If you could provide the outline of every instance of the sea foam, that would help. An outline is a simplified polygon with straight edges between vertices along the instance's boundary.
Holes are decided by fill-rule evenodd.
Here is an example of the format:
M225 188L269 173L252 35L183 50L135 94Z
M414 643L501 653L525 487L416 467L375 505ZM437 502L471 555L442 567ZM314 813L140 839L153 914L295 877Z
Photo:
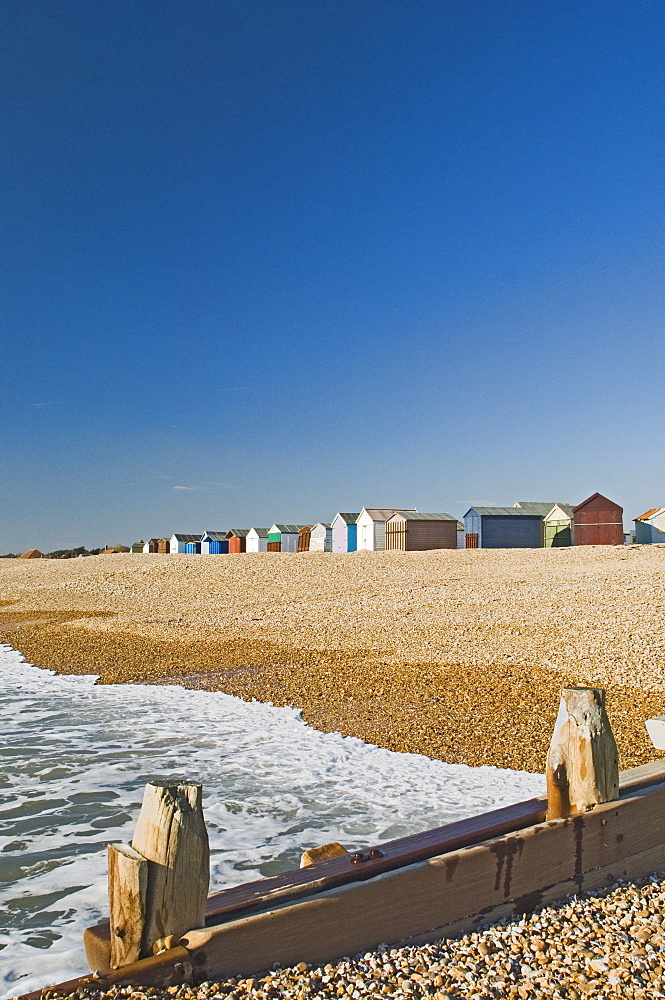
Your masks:
M106 916L106 843L130 842L145 783L153 778L178 777L202 782L211 853L211 891L297 867L303 849L336 840L351 849L410 834L544 792L543 777L522 772L449 764L420 755L390 752L337 733L325 734L305 725L299 711L176 686L97 686L94 676L60 676L27 664L19 652L0 644L0 946L0 998L23 993L87 973L82 944L83 929Z

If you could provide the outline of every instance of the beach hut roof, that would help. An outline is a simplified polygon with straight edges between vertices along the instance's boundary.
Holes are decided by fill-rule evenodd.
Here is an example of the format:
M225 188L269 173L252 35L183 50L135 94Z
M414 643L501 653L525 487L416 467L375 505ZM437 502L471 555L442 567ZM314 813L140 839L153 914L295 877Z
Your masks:
M374 521L385 521L396 513L416 512L416 508L392 508L388 509L382 508L364 508L362 513L366 513Z
M173 537L179 542L197 542L201 540L201 535L197 533L198 534L186 533L174 533Z
M410 511L397 511L392 516L401 518L405 520L414 521L457 521L457 519L448 513L430 513Z
M201 536L190 540L195 541L202 541L206 540L219 541L225 541L228 537L228 531L210 531L205 533Z
M665 512L665 508L657 508L651 509L647 511L638 517L637 516L634 520L646 521Z
M519 501L514 505L516 507L540 514L544 517L548 516L554 508L558 507L568 516L572 518L573 514L572 506L566 503L560 502L543 502Z
M267 538L270 531L266 528L258 527L253 527L248 529L248 533L253 532L260 538Z
M235 528L229 530L226 534L226 538L237 537L246 537L250 530L251 529L241 529Z
M536 512L519 508L509 507L473 507L468 510L473 511L482 516L527 516L531 517L538 516L543 516Z
M320 528L322 527L326 529L330 529L331 528L331 524L323 522L318 522L313 526L313 530L315 528Z
M334 520L338 518L342 519L346 524L350 524L352 525L357 523L357 520L360 515L360 512L350 513L345 513L341 512L336 514Z
M622 509L620 505L601 494L596 492L574 507L573 508L573 513L574 513L582 509L588 505L596 501L601 501L609 507L618 511Z
M282 533L289 534L297 534L300 530L304 528L309 527L309 525L283 524L276 524L272 526L272 531L278 531Z

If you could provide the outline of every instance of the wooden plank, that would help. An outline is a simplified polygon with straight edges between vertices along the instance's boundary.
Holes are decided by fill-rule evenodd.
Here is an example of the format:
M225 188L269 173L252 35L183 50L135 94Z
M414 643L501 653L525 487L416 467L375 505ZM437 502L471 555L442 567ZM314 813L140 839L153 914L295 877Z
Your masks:
M383 872L402 867L509 832L525 828L545 819L547 804L545 797L532 799L415 835L394 840L356 854L332 858L314 865L232 887L211 895L207 901L205 917L198 926L212 926L275 906L279 903L292 902L349 883L371 879ZM109 928L108 921L87 929L84 936L89 963L96 968L108 968Z
M536 906L550 887L565 883L580 890L585 885L585 873L601 868L615 868L631 874L631 858L662 849L665 783L652 790L642 790L624 800L600 805L588 814L539 824L529 829L380 875L364 883L341 886L304 901L185 934L183 944L190 950L196 981L231 975L250 975L277 963L287 966L301 961L317 964L376 947L379 942L390 944L430 932L510 902L530 897Z
M613 886L618 880L637 879L659 872L665 872L665 843L617 862L595 869L542 890L479 912L471 916L396 943L396 946L408 946L434 942L442 938L451 939L475 932L482 926L532 913L536 909L563 901L566 897L584 892L598 891Z
M546 799L536 798L418 834L382 843L374 848L321 862L315 866L290 871L280 875L239 885L210 896L206 908L206 926L212 926L232 918L241 913L245 914L283 902L326 891L339 885L371 879L384 872L409 865L507 832L525 828L543 820L546 812Z
M187 984L194 984L190 954L184 947L180 946L168 951L103 974L97 973L75 979L44 989L40 989L20 996L17 1000L44 1000L44 994L48 993L49 998L69 996L79 989L86 989L103 991L112 985L127 985L165 987Z
M285 872L277 876L242 884L211 895L207 900L205 926L213 926L272 907L279 903L288 903L326 891L337 886L370 879L383 872L393 870L537 824L545 818L547 803L544 798L537 798L418 834L378 845L381 856L359 864L351 863L350 857L332 859L307 868ZM660 760L625 771L620 774L620 791L622 798L665 781L665 760ZM108 968L109 930L108 921L85 930L86 951L91 968Z
M640 789L665 782L665 758L659 758L651 762L625 770L620 772L620 796L631 794Z
M141 951L144 956L151 954L154 947L172 937L179 938L183 932L204 923L209 880L209 854L208 837L202 810L202 789L199 783L172 783L155 781L147 784L132 843L132 848L149 861L146 911Z
M141 948L146 912L146 902L148 879L148 861L140 854L127 845L112 844L107 847L108 863L108 887L110 922L110 967L115 968L137 961L141 956Z

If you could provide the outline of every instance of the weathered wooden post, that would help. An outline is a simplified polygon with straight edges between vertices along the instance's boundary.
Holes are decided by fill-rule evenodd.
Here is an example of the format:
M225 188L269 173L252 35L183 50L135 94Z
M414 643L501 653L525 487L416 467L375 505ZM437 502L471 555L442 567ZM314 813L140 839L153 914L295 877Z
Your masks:
M179 939L186 932L204 925L209 881L209 846L202 808L202 789L200 784L155 781L146 785L143 802L131 846L109 845L109 898L111 921L111 967L117 967L177 945Z
M148 861L129 846L120 844L110 844L107 849L108 859L108 885L111 940L110 964L113 969L138 960L141 956L142 933L145 921L148 874Z
M599 804L617 799L619 795L618 751L609 720L605 710L605 692L601 689L582 687L571 687L562 689L559 710L548 754L546 772L548 804L547 819L565 818L585 812Z

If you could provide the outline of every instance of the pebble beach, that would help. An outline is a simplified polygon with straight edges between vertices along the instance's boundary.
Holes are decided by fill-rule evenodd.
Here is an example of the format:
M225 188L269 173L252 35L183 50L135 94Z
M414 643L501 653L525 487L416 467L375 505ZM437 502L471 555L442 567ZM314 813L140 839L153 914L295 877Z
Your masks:
M665 880L655 877L635 883L620 884L605 893L574 897L523 918L485 928L461 938L426 945L400 948L384 947L317 968L302 963L294 968L276 969L260 976L162 989L119 986L99 991L85 987L70 996L76 1000L218 1000L270 1000L315 997L339 1000L379 997L445 1000L582 1000L586 997L645 999L665 997L664 949Z
M644 719L665 709L665 547L633 546L624 548L393 553L267 555L222 557L114 555L63 561L0 561L0 640L21 651L30 662L65 673L98 674L101 683L176 683L301 708L306 721L319 729L352 735L383 747L473 765L488 764L541 772L563 684L603 685L623 768L657 759L644 730ZM657 877L576 898L451 941L399 949L383 948L320 968L277 969L255 978L160 990L118 987L106 992L83 991L91 997L273 998L278 996L496 998L619 996L640 998L665 996L662 962L665 880Z
M324 731L338 731L391 750L422 753L454 763L485 764L542 772L562 685L587 684L606 687L608 711L625 768L654 759L643 721L665 710L665 547L647 546L524 550L460 550L417 553L319 553L210 556L109 555L67 560L0 560L0 640L21 651L29 662L66 673L98 674L102 683L176 683L299 708L307 722Z

